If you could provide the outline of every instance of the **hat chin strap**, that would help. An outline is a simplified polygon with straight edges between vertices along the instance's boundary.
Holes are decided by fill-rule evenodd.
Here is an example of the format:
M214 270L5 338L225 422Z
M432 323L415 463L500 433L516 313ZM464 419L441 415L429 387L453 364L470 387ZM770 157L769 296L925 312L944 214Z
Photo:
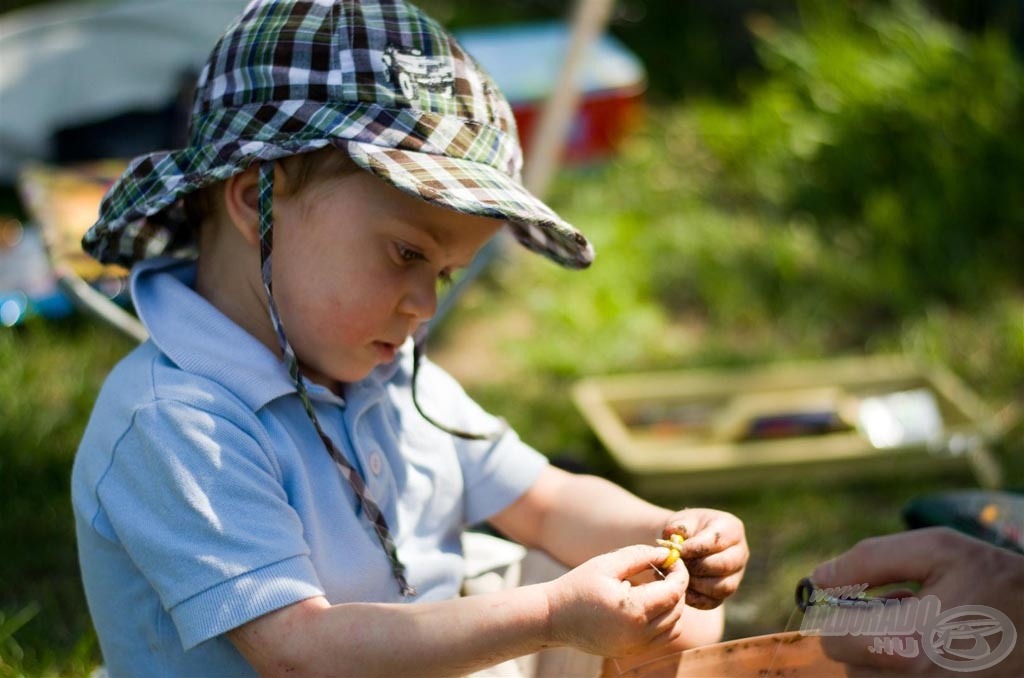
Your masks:
M284 361L296 387L297 393L318 435L350 485L365 515L370 521L383 548L388 557L393 575L403 596L412 596L416 594L415 588L407 581L405 567L398 557L397 549L382 511L369 495L369 491L362 478L322 429L315 412L304 380L300 372L296 355L286 337L272 293L272 251L273 247L272 216L272 203L275 162L265 161L259 164L258 202L261 268L263 284L267 294L269 314L277 336Z
M369 519L388 558L392 571L403 596L413 596L416 592L414 587L407 582L405 567L398 557L397 549L382 511L372 498L362 478L322 429L310 399L305 381L300 372L297 357L287 338L276 305L272 291L273 210L274 161L264 161L259 164L258 197L261 272L263 284L267 295L269 315L278 340L283 359L305 410L317 433L353 490L365 515ZM414 356L412 382L412 397L415 408L424 419L437 428L456 437L476 441L497 440L509 429L503 418L498 430L484 434L475 434L444 426L425 413L418 402L416 385L426 341L426 332L417 333L414 345Z
M417 381L419 376L422 358L426 348L426 327L424 324L414 337L412 384L411 382L412 400L416 410L431 425L448 434L465 440L476 441L495 441L503 436L510 428L505 418L499 418L500 425L497 430L487 433L473 433L450 427L442 424L423 411L418 399Z

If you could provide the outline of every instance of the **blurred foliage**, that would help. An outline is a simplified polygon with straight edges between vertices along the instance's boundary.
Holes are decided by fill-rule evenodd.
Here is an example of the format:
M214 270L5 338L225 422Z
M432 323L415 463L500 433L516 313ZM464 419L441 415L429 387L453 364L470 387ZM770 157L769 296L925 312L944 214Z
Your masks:
M851 247L838 247L835 239L804 214L788 215L754 195L746 201L713 199L729 175L706 144L697 117L687 105L651 110L644 127L631 136L618 156L603 166L564 172L549 200L561 214L585 231L597 250L597 262L587 271L570 274L542 259L510 250L514 262L492 268L489 279L469 292L449 324L453 332L469 320L495 332L501 375L480 381L549 379L553 382L537 388L537 395L562 389L569 381L590 374L683 367L744 365L780 359L810 359L831 355L904 351L925 363L947 364L994 399L1024 398L1024 292L1019 284L988 288L970 304L956 305L928 296L907 313L897 313L890 302L895 291L874 272L873 261ZM543 441L558 449L570 443L571 436ZM527 427L536 428L538 416L523 416ZM915 261L901 262L912 275Z
M694 0L616 0L609 27L648 67L649 91L652 100L659 102L676 100L695 95L736 98L743 88L764 75L744 20L752 14L766 15L785 21L793 16L799 3L794 0L717 0L713 2ZM418 0L417 4L447 26L454 28L568 18L575 3L571 0L503 0L499 2L480 2L476 0ZM967 29L981 31L998 26L1024 43L1024 7L1016 0L929 0L928 4L948 20ZM103 2L111 0L6 0L0 6L0 13L33 5L60 2ZM886 0L851 0L840 4L882 4Z
M1005 285L1024 281L1020 260L1024 240L1024 145L1011 141L1024 137L1024 69L1003 35L992 33L973 37L935 19L915 1L886 7L826 2L801 2L799 27L787 28L766 17L752 22L767 77L750 90L748 102L741 109L708 102L698 108L702 136L724 169L719 200L762 201L788 218L809 222L828 240L828 246L844 252L876 286L889 291L881 303L888 313L916 312L937 299L969 304Z
M982 83L1019 83L1020 67L998 35L968 36L930 17L917 5L849 8L809 3L801 6L801 23L794 29L752 22L763 33L769 77L744 103L659 106L607 165L564 172L550 199L555 208L589 235L599 254L593 268L571 275L541 259L512 252L514 265L495 267L488 282L469 293L451 325L472 321L498 335L489 366L475 376L474 394L519 426L538 447L614 472L599 447L582 442L587 432L566 396L572 380L589 374L705 366L730 366L848 354L904 353L922 363L950 367L994 405L1024 400L1024 299L1019 268L1021 228L985 202L1012 207L1020 197L1003 175L1019 176L1019 110L975 119L973 109L997 110L1019 94ZM885 189L916 221L908 226L870 214L855 219L858 193ZM772 49L812 55L809 72L773 65ZM841 105L818 106L809 91L833 82ZM984 225L948 218L953 207L987 214ZM853 136L867 119L886 142ZM829 29L828 42L848 57L831 56L813 31ZM780 89L794 103L781 110L765 103ZM800 146L826 125L833 141ZM873 169L861 177L841 165L846 158ZM880 76L891 62L902 79L893 84ZM979 198L950 184L961 173ZM949 143L933 126L952 126L958 137ZM936 63L954 74L918 72ZM835 204L807 197L835 194ZM904 122L890 130L885 124L893 118ZM1024 484L1018 463L1013 482ZM888 175L889 163L902 163Z

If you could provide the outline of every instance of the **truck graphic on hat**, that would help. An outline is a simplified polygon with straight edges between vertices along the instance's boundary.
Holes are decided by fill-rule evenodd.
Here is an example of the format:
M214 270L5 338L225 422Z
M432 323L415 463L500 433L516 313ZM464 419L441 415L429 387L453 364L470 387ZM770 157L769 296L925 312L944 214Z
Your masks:
M411 101L416 99L420 88L451 98L454 91L454 80L451 68L443 58L425 56L419 49L388 45L384 50L382 58L387 70L388 78L402 93L405 98Z

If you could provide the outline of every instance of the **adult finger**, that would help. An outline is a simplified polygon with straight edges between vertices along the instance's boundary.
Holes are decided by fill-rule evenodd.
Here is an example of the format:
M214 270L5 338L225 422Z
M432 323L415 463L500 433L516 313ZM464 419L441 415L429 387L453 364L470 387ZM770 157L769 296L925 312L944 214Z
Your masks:
M923 668L937 668L921 653L915 657L904 657L897 653L872 652L874 639L869 636L860 636L845 635L841 636L821 636L822 649L828 657L847 666L872 667L875 673L888 672L904 675ZM907 643L913 642L920 648L920 635L915 635L902 637L900 642Z
M818 566L811 575L814 585L821 588L865 583L877 585L910 580L923 581L928 580L945 553L955 553L962 548L961 539L971 539L946 528L926 528L906 532L865 539L843 554Z

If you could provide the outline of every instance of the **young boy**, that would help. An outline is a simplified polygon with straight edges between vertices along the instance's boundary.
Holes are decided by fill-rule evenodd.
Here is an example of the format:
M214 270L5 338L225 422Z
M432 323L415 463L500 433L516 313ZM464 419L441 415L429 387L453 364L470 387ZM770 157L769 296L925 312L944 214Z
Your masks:
M653 506L601 479L562 473L471 401L450 377L420 356L411 338L436 309L436 284L469 260L505 222L522 244L572 268L589 266L593 254L586 240L519 184L521 157L510 108L488 77L439 25L402 1L256 1L227 29L199 79L188 148L137 158L109 193L82 245L99 260L133 266L132 299L151 336L109 375L76 457L72 483L81 565L88 600L110 674L237 675L251 673L427 675L469 672L549 646L568 646L604 656L673 651L719 638L722 619L718 604L738 586L748 554L741 522L729 514L705 509L675 512ZM459 598L464 569L460 539L465 526L485 521L519 543L544 550L573 570L550 582ZM653 539L683 532L682 559L662 577L648 576L667 554Z

